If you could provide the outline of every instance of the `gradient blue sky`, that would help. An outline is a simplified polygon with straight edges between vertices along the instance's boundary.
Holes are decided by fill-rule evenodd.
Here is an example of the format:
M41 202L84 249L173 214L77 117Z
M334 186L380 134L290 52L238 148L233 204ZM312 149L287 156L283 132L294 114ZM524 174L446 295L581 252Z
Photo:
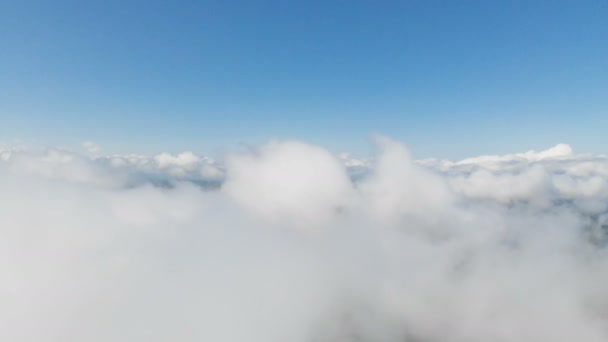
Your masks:
M382 133L408 143L418 157L455 157L546 148L560 142L570 143L579 152L608 152L608 0L550 1L194 1L66 1L0 0L0 141L9 142L17 139L36 144L74 146L87 139L97 142L108 152L151 152L191 150L204 154L243 143L258 143L272 137L301 139L326 146L336 152L366 153L369 134Z

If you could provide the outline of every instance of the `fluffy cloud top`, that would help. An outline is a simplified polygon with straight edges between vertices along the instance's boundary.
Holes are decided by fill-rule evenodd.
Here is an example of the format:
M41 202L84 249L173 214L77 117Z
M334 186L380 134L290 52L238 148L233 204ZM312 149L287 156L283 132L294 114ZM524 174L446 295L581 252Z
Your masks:
M97 153L101 151L101 147L97 144L91 141L86 141L82 143L82 147L87 151L90 153Z
M90 149L86 155L62 149L1 148L0 154L0 339L7 341L151 341L292 341L296 342L377 341L469 342L474 341L604 342L608 339L608 292L603 285L608 277L606 248L608 224L608 157L601 155L580 155L564 144L545 151L471 158L460 161L428 160L414 161L403 144L380 138L375 156L361 161L346 155L334 156L323 148L296 141L274 141L248 152L232 153L217 161L189 152L152 156L100 156Z

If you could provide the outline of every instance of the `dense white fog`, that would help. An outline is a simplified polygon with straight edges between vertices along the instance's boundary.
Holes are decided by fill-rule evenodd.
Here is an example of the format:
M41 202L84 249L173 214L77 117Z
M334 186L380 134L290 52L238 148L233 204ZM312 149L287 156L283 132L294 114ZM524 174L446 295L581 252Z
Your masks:
M559 145L544 151L469 158L459 161L413 159L403 144L379 137L374 155L364 160L331 153L322 147L295 141L274 141L247 151L230 152L216 160L187 152L175 155L164 153L152 157L133 155L107 156L98 145L88 141L78 150L8 146L0 147L0 340L15 342L187 342L191 341L314 342L368 341L433 342L604 342L608 340L608 182L608 156L575 153L568 145Z

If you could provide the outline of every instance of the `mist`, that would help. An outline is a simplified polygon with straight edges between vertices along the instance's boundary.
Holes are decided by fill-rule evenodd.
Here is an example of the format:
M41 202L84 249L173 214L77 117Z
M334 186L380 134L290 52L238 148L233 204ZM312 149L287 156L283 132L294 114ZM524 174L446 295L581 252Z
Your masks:
M608 341L608 257L608 156L576 153L564 143L543 151L473 157L458 161L413 158L405 145L387 138L377 138L374 155L364 160L335 154L322 147L294 140L271 141L246 151L231 151L217 160L190 152L150 156L128 155L103 155L101 147L88 141L82 150L9 146L0 149L0 340L17 342L66 341L158 342L163 341L341 342L368 341L435 342Z

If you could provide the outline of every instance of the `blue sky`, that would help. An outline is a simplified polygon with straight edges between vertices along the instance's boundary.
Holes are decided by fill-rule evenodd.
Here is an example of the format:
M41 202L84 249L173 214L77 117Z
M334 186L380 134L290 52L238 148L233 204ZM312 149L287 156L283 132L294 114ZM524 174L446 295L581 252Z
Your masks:
M152 152L190 150L205 154L243 143L258 143L270 138L295 138L321 144L336 152L366 153L370 134L381 133L406 142L418 157L458 158L472 155L546 148L560 142L570 143L579 152L608 152L608 0L555 1L272 1L64 1L0 0L0 141L9 142L17 139L36 144L74 146L87 139L97 142L107 152Z

